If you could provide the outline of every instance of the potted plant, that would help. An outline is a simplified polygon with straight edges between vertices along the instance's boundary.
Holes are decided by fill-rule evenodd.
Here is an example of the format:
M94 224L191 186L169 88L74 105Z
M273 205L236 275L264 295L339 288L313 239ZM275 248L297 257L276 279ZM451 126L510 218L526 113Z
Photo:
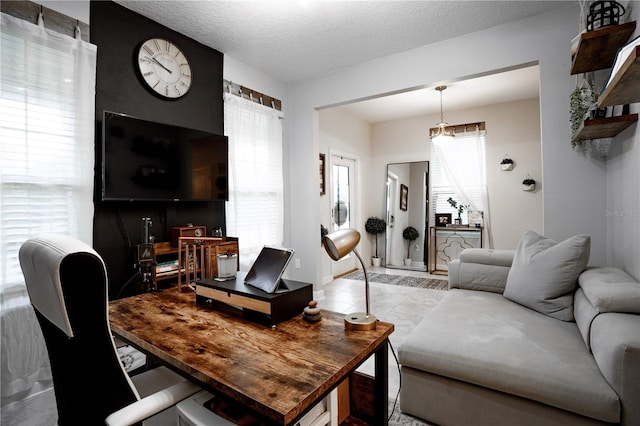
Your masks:
M375 256L372 257L372 262L374 266L380 266L381 260L378 254L378 234L384 233L386 229L386 223L383 219L375 217L370 217L365 224L365 228L366 232L374 236L375 244Z
M407 226L403 231L403 239L408 240L408 246L407 257L405 260L405 266L411 266L410 250L412 242L419 237L419 233L416 228L411 226Z
M456 220L456 224L461 225L462 223L461 215L462 213L468 206L466 206L461 203L459 204L454 200L450 197L446 200L453 208L457 210L458 214L458 218Z
M507 157L505 157L501 162L501 170L506 171L512 170L513 168L514 163L512 159Z
M522 190L525 191L534 191L535 189L536 181L529 176L527 176L522 182Z

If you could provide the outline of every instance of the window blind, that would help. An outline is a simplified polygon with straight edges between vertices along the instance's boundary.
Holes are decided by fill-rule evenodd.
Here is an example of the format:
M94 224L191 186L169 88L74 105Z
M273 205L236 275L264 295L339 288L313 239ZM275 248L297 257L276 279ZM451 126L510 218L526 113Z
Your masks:
M241 243L240 270L247 270L264 245L280 246L283 244L284 190L283 176L282 113L278 111L225 92L225 133L229 138L229 200L226 204L226 214L227 234L237 236Z
M488 208L485 199L486 176L483 172L476 176L455 176L463 183L464 198L444 169L442 154L432 144L430 165L432 200L430 216L431 223L435 223L435 213L451 213L452 221L458 217L458 212L447 200L452 197L458 204L470 205L464 211L461 216L463 223L468 223L468 210L478 209L484 211ZM453 157L448 161L479 162L484 164L485 137L484 132L457 133L454 140L448 143L461 145L461 150L457 152L453 151ZM474 149L468 149L470 143L475 145ZM462 167L463 171L471 169Z
M49 31L28 22L2 14L0 77L0 289L4 291L24 283L18 261L18 249L26 239L40 232L56 232L74 236L90 244L92 240L94 161L94 105L96 49L94 45Z

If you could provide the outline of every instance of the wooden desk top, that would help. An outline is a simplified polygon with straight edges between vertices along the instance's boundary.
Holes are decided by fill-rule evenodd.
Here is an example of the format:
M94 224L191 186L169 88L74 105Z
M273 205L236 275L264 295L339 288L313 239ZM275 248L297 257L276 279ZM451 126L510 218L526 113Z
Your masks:
M146 352L158 358L206 388L225 394L280 424L289 424L338 384L385 341L394 330L394 324L379 322L376 331L345 331L343 319L345 315L323 310L323 319L316 323L308 323L299 315L272 328L246 320L238 316L196 304L194 293L179 293L172 289L161 292L153 292L114 301L109 304L110 325L115 334Z

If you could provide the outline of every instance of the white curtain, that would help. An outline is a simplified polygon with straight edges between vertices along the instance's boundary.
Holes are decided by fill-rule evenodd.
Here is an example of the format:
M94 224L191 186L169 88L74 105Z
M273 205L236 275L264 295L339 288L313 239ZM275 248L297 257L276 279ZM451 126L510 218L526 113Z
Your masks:
M432 160L440 169L440 176L433 176L437 179L433 184L435 192L448 188L453 195L454 200L468 207L466 211L482 211L484 218L484 247L493 248L492 240L489 201L486 180L485 133L477 128L475 132L456 133L455 139L442 141L432 140ZM434 202L434 208L439 207Z
M29 304L18 259L19 246L29 237L40 232L57 232L71 235L91 244L93 227L94 145L94 123L96 46L46 29L42 24L36 25L1 13L0 70L0 305L2 316L2 398L27 391L42 374L34 370L38 363L47 364L46 351L37 343L43 339L35 334L39 330Z
M283 242L283 178L282 113L276 110L226 92L224 99L225 134L229 139L229 200L226 204L226 220L227 234L239 238L240 254L240 270L248 270L263 246L281 246Z

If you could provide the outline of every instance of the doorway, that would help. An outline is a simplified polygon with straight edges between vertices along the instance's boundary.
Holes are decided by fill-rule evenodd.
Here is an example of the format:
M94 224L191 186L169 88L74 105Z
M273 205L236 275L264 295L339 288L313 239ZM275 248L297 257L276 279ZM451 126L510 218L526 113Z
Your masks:
M330 158L331 218L331 227L330 232L351 228L357 228L356 224L358 219L356 198L357 190L357 173L358 159L354 157L350 157L343 154L331 154ZM356 269L356 259L353 254L349 254L340 260L332 262L332 274L334 277L342 275Z

